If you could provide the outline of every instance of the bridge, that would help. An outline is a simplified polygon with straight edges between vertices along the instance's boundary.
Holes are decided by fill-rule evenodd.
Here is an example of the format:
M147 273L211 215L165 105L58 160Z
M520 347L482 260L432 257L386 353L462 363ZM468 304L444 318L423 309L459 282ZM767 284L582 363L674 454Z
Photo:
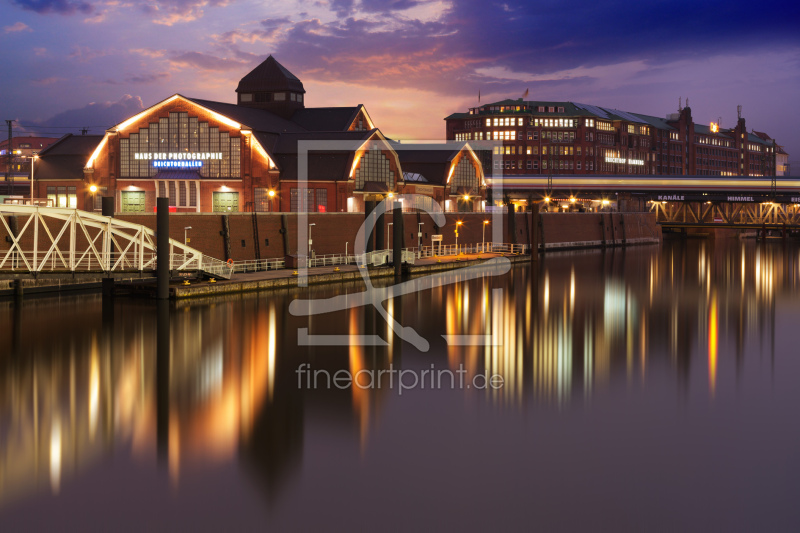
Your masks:
M585 209L600 210L613 202L619 211L651 211L656 213L658 223L665 227L716 227L766 229L800 229L800 180L771 177L731 176L683 176L593 175L564 175L560 176L495 176L485 179L495 193L513 200L538 201L559 199L574 202L576 210Z
M35 276L42 273L103 274L118 272L155 272L157 252L155 231L145 226L75 209L3 204L0 208L0 248L7 244L8 248L0 251L0 274L30 274ZM191 272L215 278L230 279L233 267L173 239L169 239L169 269L173 272Z

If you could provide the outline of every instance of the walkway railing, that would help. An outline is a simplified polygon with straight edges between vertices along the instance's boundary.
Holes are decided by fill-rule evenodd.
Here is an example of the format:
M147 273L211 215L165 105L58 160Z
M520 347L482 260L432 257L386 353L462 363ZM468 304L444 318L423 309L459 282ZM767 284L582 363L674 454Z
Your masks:
M285 268L285 260L282 258L268 258L270 259L253 260L237 261L233 263L232 270L233 273L243 273L263 271L276 270Z
M521 244L499 243L492 243L488 242L484 243L457 245L453 244L437 246L424 246L419 249L415 249L418 258L424 258L440 256L450 256L464 254L497 253L508 253L523 254L528 252L528 245Z

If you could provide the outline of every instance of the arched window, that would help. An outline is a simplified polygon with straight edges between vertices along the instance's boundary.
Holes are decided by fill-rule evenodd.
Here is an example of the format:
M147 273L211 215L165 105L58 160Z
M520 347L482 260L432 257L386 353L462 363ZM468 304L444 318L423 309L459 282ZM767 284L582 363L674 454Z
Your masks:
M470 157L464 156L460 160L455 169L450 182L451 193L457 193L458 189L462 187L470 191L479 189L479 182L478 173Z
M388 190L392 190L394 185L394 174L391 168L389 159L382 152L379 148L378 143L372 143L369 149L362 155L359 165L354 174L356 190L363 190L366 182L375 182L385 184Z

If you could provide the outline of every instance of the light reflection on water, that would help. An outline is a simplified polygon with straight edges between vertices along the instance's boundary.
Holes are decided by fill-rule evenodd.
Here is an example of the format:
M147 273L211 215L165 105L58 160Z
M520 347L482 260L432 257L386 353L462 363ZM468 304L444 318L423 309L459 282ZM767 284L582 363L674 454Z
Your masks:
M353 484L371 477L358 467L372 455L403 453L427 435L407 431L403 413L453 430L440 447L471 449L471 441L440 412L453 416L452 398L462 399L460 417L478 416L488 407L503 424L526 424L526 419L508 419L506 414L545 410L564 415L632 387L668 406L681 398L704 396L706 405L733 400L746 373L796 372L798 367L776 368L776 359L787 359L794 332L776 330L776 306L796 315L799 308L800 257L795 246L741 244L737 241L701 241L621 251L550 254L535 266L519 266L507 275L458 283L459 273L448 274L454 283L387 302L387 309L431 342L430 353L420 353L400 341L373 309L360 308L309 318L292 317L287 311L290 300L309 293L253 294L179 303L170 310L169 359L156 360L156 308L149 302L119 299L110 307L95 295L26 300L21 307L0 301L1 322L9 325L1 340L0 399L0 511L20 520L30 505L50 506L52 495L77 497L86 488L80 481L92 470L105 484L127 483L124 474L103 472L106 459L123 454L135 467L165 472L171 491L189 491L185 480L233 462L242 464L244 486L261 488L272 502L291 483L314 483L315 474L302 468L305 453L311 451L311 462L320 461L319 448L332 450L326 460L348 462ZM381 388L300 388L296 371L301 362L332 374L339 370L428 369L466 369L467 381L481 374L500 374L505 384L499 390L406 391L402 397L388 387L388 377L379 378ZM308 326L310 334L382 335L388 346L297 347L297 328ZM492 340L475 346L447 346L442 335L491 335ZM310 294L320 297L362 290L354 286L311 288ZM758 391L770 396L770 380ZM348 495L330 494L335 503ZM213 475L202 478L213 488ZM347 459L354 450L360 459ZM526 455L514 459L524 465Z

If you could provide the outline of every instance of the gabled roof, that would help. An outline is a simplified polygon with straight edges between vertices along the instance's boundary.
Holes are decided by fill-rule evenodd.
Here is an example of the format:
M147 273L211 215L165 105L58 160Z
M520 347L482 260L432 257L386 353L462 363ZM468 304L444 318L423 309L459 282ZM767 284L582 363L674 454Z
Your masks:
M675 130L676 128L670 125L665 118L656 117L637 113L632 113L644 122L658 129L667 130Z
M103 135L79 135L67 134L62 137L39 153L40 158L50 156L77 155L91 155L94 150L103 138Z
M302 82L293 74L270 55L270 56L241 79L236 90L237 93L244 92L262 92L289 91L305 93Z
M415 149L413 144L401 143L391 143L400 159L404 173L422 175L426 181L434 185L445 185L453 159L464 150L469 150L468 143L459 143L459 147L454 149L452 143L441 145L441 149L431 149L431 145L424 145L430 149Z
M298 149L298 141L350 141L359 145L374 135L377 130L370 130L368 131L337 131L288 133L280 135L274 144L272 150L276 154L296 154ZM338 152L339 150L332 148L330 152ZM355 147L349 151L356 151Z
M305 108L299 109L292 115L291 120L305 129L309 131L346 131L356 118L362 106L356 106L354 107L335 107Z
M12 137L12 149L19 149L21 144L31 144L30 149L35 149L44 148L58 141L58 138L50 137L36 137L32 136L24 137L22 136ZM0 149L6 150L8 146L8 139L0 141Z
M769 146L773 146L773 141L771 139L768 141L752 133L748 133L748 141L763 145Z
M708 135L712 135L722 137L729 139L733 137L731 130L721 130L717 132L712 131L709 125L694 123L694 132L697 134Z
M39 154L39 158L35 165L35 178L43 180L56 180L61 179L82 180L84 176L83 171L86 162L103 138L101 135L79 135L67 134Z
M260 131L273 133L296 132L301 132L305 129L296 123L285 119L269 111L261 109L239 106L235 104L212 101L192 98L185 98L196 104L214 111L256 131Z

